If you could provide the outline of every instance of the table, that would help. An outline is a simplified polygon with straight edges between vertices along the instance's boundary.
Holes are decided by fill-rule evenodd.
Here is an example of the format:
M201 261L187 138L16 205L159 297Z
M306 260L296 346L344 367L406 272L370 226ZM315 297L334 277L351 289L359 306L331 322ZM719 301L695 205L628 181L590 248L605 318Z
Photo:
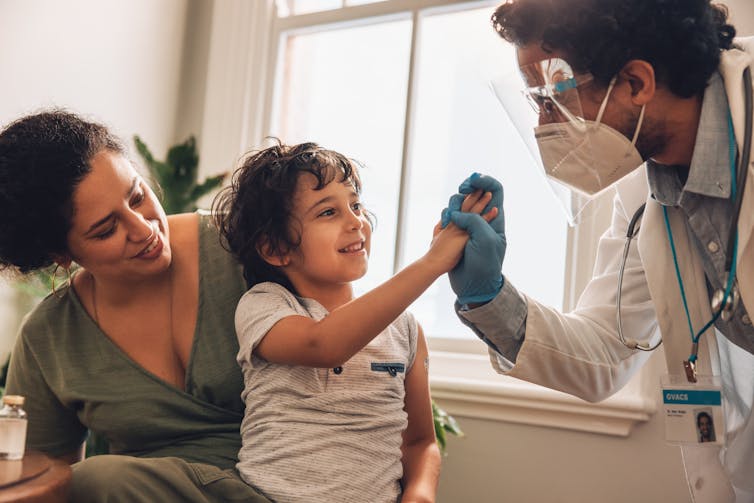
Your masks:
M68 492L71 476L71 467L63 461L53 459L40 452L32 451L27 451L23 459L14 461L6 460L0 460L0 503L16 502L21 503L66 503L68 499Z

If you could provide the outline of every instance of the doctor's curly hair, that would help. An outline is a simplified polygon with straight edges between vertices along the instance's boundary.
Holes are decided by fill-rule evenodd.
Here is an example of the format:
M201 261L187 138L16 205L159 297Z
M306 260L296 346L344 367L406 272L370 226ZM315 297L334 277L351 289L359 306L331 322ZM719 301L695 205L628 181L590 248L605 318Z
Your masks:
M575 71L591 73L597 82L606 86L614 75L631 59L640 59L649 62L654 68L657 81L679 97L689 97L703 93L710 77L719 65L721 50L731 49L736 31L734 27L727 23L728 12L726 7L707 0L508 0L496 9L491 19L493 27L502 38L520 47L538 42L545 51L561 50Z
M309 174L317 180L314 190L320 190L332 182L350 184L359 195L362 187L358 171L358 163L338 152L326 149L313 142L290 145L283 144L278 138L272 138L273 146L248 153L233 174L231 183L217 194L212 204L213 219L220 232L222 245L238 259L243 267L243 273L248 287L267 281L278 283L292 292L296 290L281 269L268 263L259 251L264 248L269 255L283 255L300 247L300 229L292 214L294 198L300 175ZM374 216L367 210L363 210L370 224L374 228Z

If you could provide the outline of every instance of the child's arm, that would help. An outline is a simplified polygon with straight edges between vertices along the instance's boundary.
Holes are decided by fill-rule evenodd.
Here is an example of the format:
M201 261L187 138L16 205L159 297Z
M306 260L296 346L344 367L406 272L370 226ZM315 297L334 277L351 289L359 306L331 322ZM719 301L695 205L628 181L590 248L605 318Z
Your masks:
M402 457L403 469L403 490L402 503L435 502L436 493L440 470L440 452L436 442L428 380L428 352L426 342L421 327L419 327L415 360L405 379L405 389L404 408L408 416L408 427L403 433Z
M437 226L430 249L425 255L402 270L389 280L362 296L349 302L334 310L322 320L316 321L304 316L290 316L282 319L273 325L255 349L256 354L269 362L292 365L301 365L320 368L335 367L343 364L364 347L393 321L441 275L453 268L461 257L469 234L452 224L441 231ZM481 213L491 197L490 193L475 192L466 197L461 210ZM494 208L483 217L490 222L497 214L498 209Z

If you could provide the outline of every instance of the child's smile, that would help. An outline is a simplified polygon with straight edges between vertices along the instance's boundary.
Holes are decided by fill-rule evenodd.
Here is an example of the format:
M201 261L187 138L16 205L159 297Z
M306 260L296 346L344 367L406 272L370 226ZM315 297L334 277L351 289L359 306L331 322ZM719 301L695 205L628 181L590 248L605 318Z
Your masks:
M364 246L364 240L359 240L358 242L354 243L343 248L339 250L342 253L347 253L351 254L360 253L366 253Z

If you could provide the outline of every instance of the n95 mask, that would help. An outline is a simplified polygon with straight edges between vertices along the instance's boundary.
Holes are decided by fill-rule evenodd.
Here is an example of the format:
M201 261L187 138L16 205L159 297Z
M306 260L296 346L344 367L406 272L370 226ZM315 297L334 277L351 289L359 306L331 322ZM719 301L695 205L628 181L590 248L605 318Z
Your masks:
M534 128L534 133L546 175L583 194L591 196L599 193L627 175L642 164L643 160L635 145L643 121L644 107L642 107L634 135L630 142L623 134L600 121L615 81L613 77L595 121L585 120L581 123L570 121L545 124Z

